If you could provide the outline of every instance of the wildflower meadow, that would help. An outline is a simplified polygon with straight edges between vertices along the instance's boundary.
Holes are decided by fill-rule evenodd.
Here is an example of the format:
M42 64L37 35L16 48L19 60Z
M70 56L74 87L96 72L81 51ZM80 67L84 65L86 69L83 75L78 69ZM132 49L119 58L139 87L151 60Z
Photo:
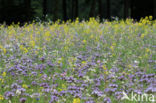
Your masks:
M60 22L59 20L53 23L46 23L34 22L20 26L17 24L13 24L9 26L4 25L0 25L0 103L139 103L151 103L155 101L156 85L156 21L152 20L152 17L146 17L146 18L136 21L132 19L108 21L99 22L99 20L91 17L89 20L79 21L78 17L75 21ZM130 99L123 99L125 93ZM143 99L140 98L142 94L146 94ZM131 98L131 93L135 94L135 97ZM148 95L148 98L145 96Z

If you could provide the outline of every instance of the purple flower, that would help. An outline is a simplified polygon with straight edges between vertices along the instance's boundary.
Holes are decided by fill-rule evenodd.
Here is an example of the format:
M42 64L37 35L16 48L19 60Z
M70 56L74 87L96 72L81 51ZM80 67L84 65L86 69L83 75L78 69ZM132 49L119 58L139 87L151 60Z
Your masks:
M59 98L56 96L51 96L51 99L49 103L53 103L57 101Z
M51 94L56 96L57 95L59 94L57 90L55 88Z
M51 89L49 88L45 88L47 89L43 89L42 91L48 93L52 92L51 91Z
M123 93L121 92L115 92L115 96L117 100L119 100L123 97Z
M20 98L20 103L25 103L26 99L27 98Z
M94 92L90 93L92 94L99 97L102 96L103 96L103 92L96 89L92 91Z
M40 77L44 80L46 80L48 76L45 74Z
M80 87L87 87L89 85L84 83L80 85L82 86Z
M37 76L37 72L31 72L31 75L36 76Z
M14 83L11 85L11 89L16 89L22 87L16 83Z
M67 92L68 91L64 91L64 90L60 92L59 95L62 96L66 94Z
M90 100L88 101L84 102L86 103L96 103L94 101Z
M36 98L37 101L41 100L39 99L41 98Z
M141 90L134 90L134 92L138 94L142 94Z
M82 96L82 92L78 92L80 93L75 93L74 96L76 98L81 98Z
M105 102L103 103L112 103L110 98L109 97L105 97L103 101Z
M118 88L118 85L116 84L109 84L109 87L116 88Z
M15 94L13 92L9 91L7 91L6 93L5 91L4 97L7 99L11 99Z
M23 81L24 80L16 80L20 85Z
M85 75L84 74L80 72L78 75L79 78L81 78Z
M25 92L26 90L23 88L19 88L16 90L16 94L20 94L19 95Z
M48 83L41 83L40 86L46 88L50 87L49 86Z
M37 81L32 81L31 85L35 86L39 84L35 82Z
M120 80L121 80L121 81L126 79L123 75L117 78Z
M151 86L149 87L144 91L147 93L155 93L156 92L156 88Z
M52 67L56 66L54 64L53 65L51 61L48 61L47 64L48 66Z
M104 91L110 95L112 95L112 92L113 94L116 90L116 88L106 88Z
M41 57L40 59L43 63L45 61L45 57Z

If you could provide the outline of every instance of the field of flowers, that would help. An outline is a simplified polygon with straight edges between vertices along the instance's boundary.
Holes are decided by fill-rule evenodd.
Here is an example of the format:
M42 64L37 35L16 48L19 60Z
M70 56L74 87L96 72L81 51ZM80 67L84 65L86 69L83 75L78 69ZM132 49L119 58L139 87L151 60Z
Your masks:
M26 24L21 27L17 25L6 26L4 25L0 25L0 103L73 103L136 103L139 101L122 100L123 94L123 90L129 97L133 91L137 95L144 93L154 95L156 91L156 21L152 21L150 17L147 17L136 22L131 19L110 22L106 21L99 23L99 21L93 18L87 21L79 22L78 18L75 22L60 23L59 21L52 24L48 23L38 23ZM146 101L146 103L150 103L150 101Z

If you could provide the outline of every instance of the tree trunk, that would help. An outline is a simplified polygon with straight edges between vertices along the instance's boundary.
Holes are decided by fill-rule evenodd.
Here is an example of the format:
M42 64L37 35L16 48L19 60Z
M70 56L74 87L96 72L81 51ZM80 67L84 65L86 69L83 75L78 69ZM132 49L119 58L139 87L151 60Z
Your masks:
M110 13L111 15L110 11L111 5L110 4L110 0L105 1L108 3L106 3L107 5L107 19L110 19Z
M133 2L135 1L131 0L130 1L130 3L131 7L130 5L131 11L131 15L130 13L132 19L134 16L133 5L134 7Z
M79 10L77 9L79 9L78 2L79 4L78 0L72 0L72 17L73 21L76 17L78 17Z
M5 18L6 13L5 15L6 11L7 10L3 8L5 8L5 0L1 0L0 4L1 2L0 6L0 10L1 14L0 17L0 22L3 22Z
M30 8L31 4L31 0L26 0L24 1L25 5L26 8Z
M30 15L28 14L30 14L31 2L31 0L25 0L24 3L26 11L28 18Z
M58 7L59 1L57 0L55 0L54 4L55 3L53 14L54 12L54 21L58 19Z
M67 19L67 11L66 0L63 0L62 6L63 8L63 18L65 22Z
M100 0L98 0L98 13L100 20L101 20L103 16L102 13L102 1Z
M95 15L95 10L96 0L92 0L92 4L90 10L89 16L92 17L96 16Z
M43 17L45 20L47 13L47 0L43 0L42 7L43 5Z
M74 4L74 0L70 1L72 2L72 20L74 20L74 6L75 8Z
M153 18L156 19L156 0L153 0L154 4L153 2L153 8L154 6L153 11Z
M75 0L75 18L78 17L78 8L79 10L78 5L78 0Z
M124 19L126 19L129 15L129 0L124 0Z

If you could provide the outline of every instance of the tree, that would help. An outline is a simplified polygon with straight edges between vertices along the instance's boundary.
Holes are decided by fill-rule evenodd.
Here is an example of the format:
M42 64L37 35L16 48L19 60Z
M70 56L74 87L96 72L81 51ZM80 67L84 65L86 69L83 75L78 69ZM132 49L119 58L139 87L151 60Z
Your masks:
M28 18L29 17L31 16L31 0L24 0L25 12Z
M62 0L63 4L62 2L63 12L63 18L66 22L67 18L67 5L66 7L67 3L66 5L66 0Z
M75 0L75 17L78 17L78 8L79 10L78 5L78 0Z
M24 2L26 9L32 8L31 7L31 0L24 0Z
M98 0L98 14L100 18L101 20L103 16L102 13L102 1L100 0Z
M95 15L95 10L96 0L92 0L92 2L89 15L90 17L94 17Z
M147 16L153 15L153 7L154 9L153 4L154 1L152 0L145 1L141 0L133 0L131 1L132 5L132 10L131 8L132 12L132 18L137 19L135 20L140 20L140 18Z
M130 4L129 0L124 0L124 19L126 19L129 15L129 4Z
M43 8L43 17L45 20L45 18L47 14L47 0L43 0L42 4Z
M79 4L78 0L72 0L72 17L73 21L77 16L78 18L79 9L78 2Z
M55 4L53 13L54 21L58 19L59 16L58 15L59 8L58 10L59 5L59 1L57 0L55 0Z
M110 0L108 0L106 1L107 7L107 19L110 19L110 13L111 15L110 11L111 7L110 2Z
M153 8L154 6L153 10L154 8L153 12L153 16L155 20L156 18L156 0L153 0L154 4L153 2Z

